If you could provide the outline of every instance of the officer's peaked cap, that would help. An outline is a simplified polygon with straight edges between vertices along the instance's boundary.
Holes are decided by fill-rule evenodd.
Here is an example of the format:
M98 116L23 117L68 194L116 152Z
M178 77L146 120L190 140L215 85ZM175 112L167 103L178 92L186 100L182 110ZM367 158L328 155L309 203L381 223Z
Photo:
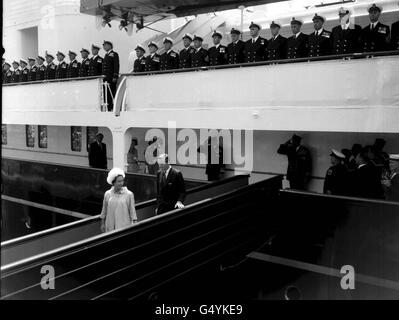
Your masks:
M338 12L339 15L345 15L350 13L350 12L347 8L341 7Z
M197 35L194 35L194 40L193 38L194 41L197 40L202 42L203 40L203 38Z
M75 55L76 56L77 55L76 52L72 51L69 51L68 54L71 55Z
M230 32L230 34L235 34L240 35L241 33L241 31L234 28L232 28Z
M152 41L148 44L148 47L152 46L156 46L154 47L158 48L158 44L157 46L156 42Z
M218 36L218 37L222 38L222 34L219 32L215 30L212 35L212 37Z
M59 51L55 54L58 56L59 55L63 55L61 56L65 57L65 54Z
M335 149L331 149L330 157L331 156L333 156L339 159L344 159L346 158L344 154L341 152Z
M278 21L272 21L270 25L271 28L276 27L277 27L281 28L282 24Z
M368 7L368 12L375 11L377 11L382 12L382 8L383 9L381 5L376 5L374 2L372 5Z
M80 52L85 52L89 54L90 53L88 49L82 48Z
M20 61L20 63L23 63L28 64L28 62L24 59L21 58Z
M303 23L303 21L294 17L293 17L291 21L291 24L297 24L302 25Z
M113 43L110 41L104 40L103 45L108 44L112 47L113 47Z
M262 29L260 25L253 22L252 21L249 27L249 29L253 28L254 27L258 28L260 31Z
M187 38L191 40L192 41L194 37L192 37L194 36L188 33L185 33L182 38L182 39Z
M96 45L92 44L92 49L95 49L100 50L100 47Z
M317 12L312 19L312 21L319 19L323 21L324 23L326 21L325 17L317 14Z
M172 44L173 44L173 39L169 37L165 37L163 40L164 45L167 41L168 42Z
M146 51L144 47L140 45L137 45L135 49L136 50L142 50L144 53Z

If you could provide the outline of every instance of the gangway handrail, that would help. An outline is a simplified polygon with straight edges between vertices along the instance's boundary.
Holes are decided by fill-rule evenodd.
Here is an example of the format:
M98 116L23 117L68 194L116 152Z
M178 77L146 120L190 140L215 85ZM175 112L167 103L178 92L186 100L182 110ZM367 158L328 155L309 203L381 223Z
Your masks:
M106 77L103 75L100 75L96 76L79 77L71 78L53 79L43 80L33 81L21 82L17 82L5 83L1 85L3 86L10 86L21 85L38 84L53 83L66 82L77 81L88 80L99 79L103 79Z

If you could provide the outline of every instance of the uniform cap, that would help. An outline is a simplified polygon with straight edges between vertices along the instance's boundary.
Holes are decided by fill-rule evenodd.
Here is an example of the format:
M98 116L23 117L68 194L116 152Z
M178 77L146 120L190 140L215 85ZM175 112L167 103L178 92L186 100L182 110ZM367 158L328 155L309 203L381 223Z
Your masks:
M11 63L14 64L18 64L19 66L19 62L15 60Z
M389 157L391 161L399 161L399 154L390 154Z
M212 38L216 36L220 37L221 39L223 37L221 33L215 30L212 35Z
M302 137L295 134L293 134L292 139L292 140L296 141L295 140L300 142L302 139Z
M241 31L234 28L232 28L230 32L230 34L235 34L240 35L241 33Z
M61 56L65 57L65 54L59 51L57 51L56 55L58 56L59 55L63 55Z
M191 40L192 42L194 37L192 36L194 35L188 34L190 33L185 33L182 38L182 39L187 38Z
M375 11L383 12L382 11L382 6L380 5L376 5L374 2L372 5L368 7L368 12Z
M148 47L153 46L155 46L158 50L158 44L157 46L156 42L152 41L148 44Z
M52 54L48 53L47 52L46 57L52 57L50 58L54 59L54 56ZM46 60L41 56L38 56L38 58L44 60L42 61Z
M272 21L270 25L270 28L274 27L278 27L281 28L282 24L278 21Z
M112 185L115 178L121 175L121 176L125 177L125 174L123 170L119 168L112 168L108 174L107 179L107 183L111 185Z
M11 67L10 63L6 62L5 61L4 65L9 65L7 66Z
M169 37L165 37L163 40L164 45L167 41L168 42L172 44L173 44L173 39Z
M291 21L291 24L297 24L302 25L303 23L303 21L294 17L293 17Z
M194 40L193 38L194 42L196 40L203 42L203 38L197 35L194 35Z
M135 49L136 50L142 50L145 54L146 51L144 47L140 45L137 45Z
M108 44L112 47L113 47L113 43L109 41L105 40L104 39L103 45Z
M347 8L341 7L338 12L339 15L345 15L350 13L350 12Z
M346 158L344 154L341 152L337 150L333 149L331 149L331 153L330 156L333 156L339 159L344 159Z
M326 18L322 16L317 14L317 12L312 19L312 21L319 19L323 21L323 22L327 21L324 19Z
M249 27L249 29L253 28L254 27L258 28L260 31L262 29L260 25L253 22L252 21Z
M88 49L82 48L80 52L83 53L81 52L85 52L89 54L90 53Z
M72 51L69 51L68 54L71 55L75 55L76 56L77 55L76 52Z
M28 61L35 61L36 59L32 57L28 57Z
M92 44L92 49L95 49L100 50L100 47L96 45Z
M23 63L28 64L28 62L24 59L20 59L20 63Z

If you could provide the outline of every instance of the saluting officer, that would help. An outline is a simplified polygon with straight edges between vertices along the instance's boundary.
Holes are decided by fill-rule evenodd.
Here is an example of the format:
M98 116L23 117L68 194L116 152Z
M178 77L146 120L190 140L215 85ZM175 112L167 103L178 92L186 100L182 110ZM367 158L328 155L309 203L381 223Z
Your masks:
M20 66L18 61L14 60L12 63L13 69L12 82L15 83L19 82L20 78L20 72L21 74Z
M271 35L272 33L272 38L268 41L267 52L267 59L270 60L274 60L285 59L287 54L287 38L284 37L280 35L281 23L279 22L273 21L270 25Z
M67 77L70 78L75 78L79 77L79 72L81 64L76 60L76 58L77 54L73 51L69 51L68 55L70 60L68 67Z
M54 60L54 56L52 54L48 53L46 53L46 60L47 64L44 77L46 81L47 80L52 80L56 78L56 74L57 66L53 61ZM40 58L42 58L41 56ZM39 57L38 58L39 60Z
M21 68L21 72L19 82L28 82L29 71L28 66L28 62L24 59L20 59Z
M343 163L345 159L345 155L338 151L332 148L330 156L332 166L328 169L325 178L323 192L330 195L347 195L348 177L348 171L346 167Z
M391 49L394 50L399 50L399 21L392 23L391 40Z
M241 40L239 38L242 32L234 28L232 28L230 32L231 38L231 42L227 47L228 59L228 63L231 64L237 64L244 63L245 61L245 43Z
M4 67L4 72L3 83L12 83L13 72L11 70L11 66L8 62L4 62L3 69Z
M291 28L293 35L287 39L287 58L292 59L308 57L309 53L308 40L308 35L303 34L301 31L301 27L303 23L302 21L293 17L291 21Z
M332 53L337 55L342 54L354 53L360 51L361 39L361 26L351 23L350 19L350 15L351 15L349 10L341 7L338 12L340 20L340 25L336 26L332 30Z
M153 41L152 41L148 44L149 52L150 54L146 57L145 70L146 72L155 71L159 71L160 69L160 55L156 53L158 49L158 45Z
M82 61L80 65L79 73L79 77L87 77L89 76L90 64L91 62L89 56L90 53L88 49L82 48L80 52L81 53Z
M67 78L68 74L68 64L64 61L65 55L65 54L59 51L56 54L57 57L58 63L56 71L56 79L62 79Z
M195 50L191 45L193 40L193 36L190 34L186 33L183 37L183 41L184 47L180 52L179 54L180 58L180 69L189 68L191 68L192 62L191 64L191 59L192 55L195 51Z
M137 45L135 49L137 58L134 62L133 71L134 72L144 72L145 70L146 61L145 56L145 49L143 46L139 45Z
M30 69L29 67L28 80L29 82L36 81L37 72L36 59L31 57L28 58L29 65Z
M194 38L194 51L191 57L192 62L191 67L195 68L198 67L208 66L209 64L209 58L208 51L202 47L203 39L202 37L195 35Z
M245 51L246 55L245 62L252 62L265 61L267 54L267 40L259 36L259 33L261 29L261 25L253 23L252 21L249 27L250 31L251 39L246 42L245 47Z
M315 31L309 34L309 57L316 57L321 56L330 55L332 50L331 36L331 32L324 29L323 26L325 21L324 17L319 15L316 13L312 20L313 20L314 27Z
M165 46L165 51L160 57L160 70L169 70L178 69L179 67L179 56L177 52L176 52L172 49L173 45L173 40L169 37L165 37L163 41L163 43Z
M214 46L212 47L208 50L209 58L209 62L210 66L224 65L227 64L227 47L221 44L222 37L221 33L215 30L213 34L212 35Z
M90 59L90 63L89 76L97 76L102 75L102 70L103 58L98 55L100 49L101 48L93 44L92 47L92 58Z
M112 42L108 41L103 41L103 49L107 52L104 56L102 67L102 75L105 75L104 81L109 83L110 92L112 93L112 97L115 97L117 85L117 81L119 77L119 70L120 66L119 61L119 55L113 50L113 46ZM113 99L109 99L110 103L108 105L108 111L112 111L113 107Z
M368 8L369 18L371 23L362 30L362 36L363 52L372 52L389 50L389 44L390 30L389 26L383 24L379 22L379 18L382 11L382 7L374 4Z

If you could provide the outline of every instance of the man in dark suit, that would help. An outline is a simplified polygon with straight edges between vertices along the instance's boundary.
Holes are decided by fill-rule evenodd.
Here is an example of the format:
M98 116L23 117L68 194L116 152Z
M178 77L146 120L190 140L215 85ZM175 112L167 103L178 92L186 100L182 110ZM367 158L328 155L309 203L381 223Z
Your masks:
M145 62L145 71L148 72L155 71L159 71L160 69L160 56L161 55L157 54L158 49L158 45L153 41L151 41L148 45L149 52L150 54L146 57Z
M65 56L63 52L58 51L56 55L59 63L58 63L56 71L56 79L63 79L67 78L68 74L68 65L64 60Z
M89 75L90 66L91 60L89 57L90 52L89 51L88 49L82 48L80 52L81 54L82 60L79 71L79 77L88 77Z
M280 154L286 155L288 158L287 179L290 183L290 188L295 189L302 190L306 190L306 186L310 179L311 171L311 160L309 150L305 147L301 145L301 137L294 134L290 140L283 144L281 144L277 152Z
M70 50L68 54L70 62L68 66L67 77L70 78L75 78L79 77L79 72L81 65L76 59L77 54L75 52L71 51Z
M239 30L232 28L230 33L232 42L227 46L228 59L228 63L231 64L237 64L244 63L245 59L245 43L241 40L239 38L241 34Z
M173 210L177 208L184 208L184 202L186 194L185 186L183 177L181 172L171 167L169 163L168 155L164 154L159 156L158 161L160 168L157 175L157 206L156 213L157 215Z
M332 29L332 53L337 55L344 54L348 54L358 52L360 52L361 42L361 27L356 24L352 24L350 20L350 11L344 8L340 8L338 13L340 20L340 25L336 26Z
M119 57L118 53L113 50L113 46L112 42L108 41L103 41L103 48L106 52L103 60L102 67L102 75L106 76L103 80L109 84L109 90L110 95L108 95L108 111L112 111L113 107L113 98L115 98L116 91L117 87L117 83L119 76L119 67L120 69L119 61Z
M186 33L183 37L183 41L184 47L180 52L179 54L180 58L180 66L179 64L180 69L189 68L191 68L191 59L192 55L195 51L193 47L191 45L193 40L193 36L190 34Z
M259 36L259 33L261 29L261 26L252 22L249 27L250 31L251 39L245 43L245 54L246 52L245 62L254 62L263 61L266 59L267 45L267 40Z
M195 68L198 67L208 66L209 64L209 57L208 50L207 50L202 47L203 39L202 37L194 35L194 51L191 56L191 67Z
M302 21L293 17L291 21L291 28L293 35L287 39L287 58L292 59L308 57L309 53L308 39L308 35L303 34L301 31L301 27L303 23Z
M137 58L134 62L133 68L133 72L144 72L145 70L146 59L145 58L145 49L143 46L139 45L137 45L135 49L136 54Z
M90 144L89 151L89 163L90 167L103 169L107 169L107 157L106 144L102 142L104 137L103 134L99 133L96 136L96 141Z
M90 63L89 76L97 76L102 75L102 71L103 59L102 57L98 55L100 49L101 48L93 44L91 49L93 57L90 59Z
M54 56L51 54L47 53L46 55L46 59L47 65L45 68L45 72L44 77L45 80L52 80L56 78L56 71L57 67L53 61L54 60ZM41 59L43 58L39 56L37 62L38 60L38 69L39 67L39 59ZM39 69L38 72L39 74Z
M391 49L394 50L399 50L399 21L397 21L392 24L391 37Z
M287 54L287 39L284 37L280 35L280 33L281 23L273 21L270 25L271 32L272 34L272 38L268 41L267 52L267 60L274 60L285 59Z
M207 155L207 163L205 172L208 178L208 181L215 181L220 179L221 171L224 166L223 159L223 148L216 139L212 139L212 137L208 137L208 141L206 146L202 146L198 147L197 151Z
M331 195L347 195L348 177L348 171L346 167L343 162L345 159L345 155L337 150L332 149L330 154L332 166L328 169L325 178L324 184L323 193Z
M163 43L165 47L165 51L160 57L160 70L171 70L178 69L180 64L179 59L179 54L171 48L173 48L173 41L174 40L169 37L165 37L163 41Z
M331 32L324 29L323 25L325 21L325 18L317 14L312 18L313 22L315 31L309 34L309 57L316 57L321 56L330 55L332 51Z
M212 47L208 50L209 56L209 62L210 66L224 65L227 64L227 47L221 44L222 37L221 33L215 30L213 34L212 35L214 46Z
M379 20L380 15L382 11L382 7L374 4L368 8L370 24L362 29L362 36L363 52L372 52L389 50L390 44L389 37L390 39L390 30L389 26L382 24Z

